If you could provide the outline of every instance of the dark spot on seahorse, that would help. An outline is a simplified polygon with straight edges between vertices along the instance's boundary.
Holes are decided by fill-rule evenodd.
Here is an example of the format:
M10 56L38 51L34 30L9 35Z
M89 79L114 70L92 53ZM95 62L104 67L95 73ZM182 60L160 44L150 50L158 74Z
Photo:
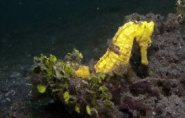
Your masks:
M115 53L119 55L121 54L120 51L120 47L117 46L112 43L109 44L109 49Z

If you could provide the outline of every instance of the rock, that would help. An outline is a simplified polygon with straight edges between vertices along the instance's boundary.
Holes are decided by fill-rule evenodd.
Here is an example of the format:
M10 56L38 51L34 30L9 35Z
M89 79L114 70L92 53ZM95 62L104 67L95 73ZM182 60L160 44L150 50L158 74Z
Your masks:
M6 98L6 101L11 102L11 99L10 98Z
M185 116L185 104L181 98L175 95L173 95L167 98L165 97L162 99L161 99L157 105L156 110L157 108L157 113L160 114L161 117L165 117L178 118L182 118L182 116Z
M2 93L1 95L0 93L0 102L3 97Z
M15 111L14 113L13 111L12 116L12 118L18 118L15 116L17 116Z
M17 78L21 76L22 75L18 72L13 72L10 76L10 78Z
M14 96L16 92L14 91L16 90L12 90L8 91L6 94L5 92L5 97L12 96Z

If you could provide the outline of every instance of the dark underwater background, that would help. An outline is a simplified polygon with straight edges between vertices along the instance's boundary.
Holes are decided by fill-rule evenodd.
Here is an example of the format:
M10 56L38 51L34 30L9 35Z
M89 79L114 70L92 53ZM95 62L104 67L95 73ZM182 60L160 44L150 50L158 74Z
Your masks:
M8 77L6 76L25 68L29 67L33 62L33 57L41 53L45 54L49 54L51 53L60 57L63 57L65 53L69 52L74 48L78 49L84 54L85 60L89 60L91 58L97 58L101 53L105 51L107 44L106 45L107 40L113 37L118 27L123 24L124 18L127 15L134 13L144 14L152 12L158 14L166 15L170 12L175 12L175 0L90 0L23 0L0 0L0 79Z

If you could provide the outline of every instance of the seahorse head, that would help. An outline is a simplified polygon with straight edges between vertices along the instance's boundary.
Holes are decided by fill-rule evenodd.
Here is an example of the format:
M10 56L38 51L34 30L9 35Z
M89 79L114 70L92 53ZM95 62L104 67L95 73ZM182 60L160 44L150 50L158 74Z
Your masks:
M151 37L154 31L154 25L155 25L153 21L147 22L148 21L144 21L138 26L138 30L140 30L138 34L137 35L136 40L139 44L141 53L141 63L145 65L149 64L148 63L147 54L147 50L149 46L150 46L152 42Z
M154 22L153 21L147 22L148 21L143 21L139 27L140 33L139 33L137 38L136 39L136 40L139 44L140 46L149 47L152 41L151 42L151 37L154 31Z

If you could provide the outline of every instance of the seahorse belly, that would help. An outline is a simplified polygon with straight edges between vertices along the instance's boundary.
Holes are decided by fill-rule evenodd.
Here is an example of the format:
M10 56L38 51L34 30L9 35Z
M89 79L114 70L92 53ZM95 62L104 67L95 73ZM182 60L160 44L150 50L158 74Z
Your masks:
M134 32L136 28L136 25L133 24L133 22L129 22L129 23L119 28L118 32L116 34L113 39L113 45L117 45L115 46L119 47L119 51L120 53L118 54L113 51L109 49L107 51L100 59L94 67L96 72L100 72L105 73L111 72L117 68L119 68L120 65L124 64L128 64L130 59L131 53L134 37Z

